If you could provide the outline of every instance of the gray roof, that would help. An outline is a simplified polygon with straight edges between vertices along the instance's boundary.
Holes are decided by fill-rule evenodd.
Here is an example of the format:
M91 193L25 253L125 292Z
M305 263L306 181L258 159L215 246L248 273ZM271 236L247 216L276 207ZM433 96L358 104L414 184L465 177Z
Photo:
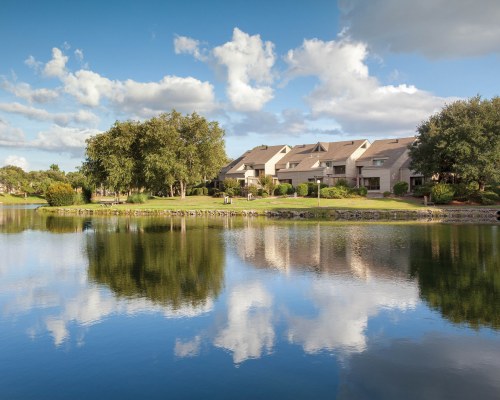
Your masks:
M279 172L285 172L284 168L286 168L287 163L298 163L298 166L289 171L307 171L312 169L314 164L318 161L323 161L344 162L360 147L368 140L362 139L360 140L354 140L335 142L319 142L315 144L307 144L294 146L290 152L286 155L276 164L276 168L282 170Z
M258 146L246 152L240 157L230 164L229 169L224 173L229 174L235 174L243 172L240 169L243 165L262 166L266 163L273 157L284 149L287 145L277 145L273 146L261 145L263 146Z
M372 166L373 159L385 159L383 166L385 168L392 166L401 156L407 152L408 148L416 139L415 137L409 137L405 138L385 139L374 141L371 145L356 161L356 165L361 166Z

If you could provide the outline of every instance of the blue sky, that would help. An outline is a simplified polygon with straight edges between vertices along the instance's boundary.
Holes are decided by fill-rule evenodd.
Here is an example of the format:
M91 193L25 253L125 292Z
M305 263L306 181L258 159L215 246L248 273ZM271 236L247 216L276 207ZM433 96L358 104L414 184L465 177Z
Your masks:
M226 132L226 151L231 158L259 144L296 144L364 138L371 139L414 135L416 125L447 103L479 94L486 98L500 95L500 3L496 0L427 0L251 1L62 1L40 1L3 0L0 17L0 165L15 164L27 170L47 169L51 163L57 163L66 171L74 170L83 161L86 138L108 129L115 120L145 119L174 108L184 113L198 112L209 119L219 121Z

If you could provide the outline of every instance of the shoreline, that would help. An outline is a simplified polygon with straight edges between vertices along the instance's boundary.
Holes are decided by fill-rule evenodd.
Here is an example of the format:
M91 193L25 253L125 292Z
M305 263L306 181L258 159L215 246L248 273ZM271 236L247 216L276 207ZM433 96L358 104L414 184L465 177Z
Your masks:
M65 208L61 207L55 208L42 207L36 210L41 212L65 216L84 216L88 215L109 216L186 216L263 217L278 219L316 219L338 221L416 221L439 222L477 222L500 223L500 209L494 208L441 208L435 207L416 210L384 209L345 209L323 208L294 209L256 210L237 210L233 209L219 210L208 209L204 210L193 210L185 209L181 210L159 209L128 209L106 208L101 209L83 208Z

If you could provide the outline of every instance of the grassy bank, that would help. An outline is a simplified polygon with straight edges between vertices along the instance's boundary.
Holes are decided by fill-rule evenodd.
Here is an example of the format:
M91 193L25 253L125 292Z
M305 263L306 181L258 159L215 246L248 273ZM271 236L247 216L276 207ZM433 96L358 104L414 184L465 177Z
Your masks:
M287 198L282 197L260 198L251 201L241 198L234 198L232 204L224 204L222 198L215 198L207 196L190 196L185 199L175 198L154 198L142 204L120 204L109 206L100 204L95 202L91 204L63 207L66 209L80 209L82 208L96 210L105 209L128 210L230 210L238 211L247 210L265 211L282 210L294 210L313 209L318 208L318 200L314 198L295 198L291 197ZM414 210L423 208L420 201L411 199L375 198L355 198L351 199L320 199L320 208L343 209L348 210L361 209L384 210Z
M8 194L4 194L0 193L0 203L5 205L16 204L47 204L45 200L45 199L42 198L37 196L27 196L27 197Z

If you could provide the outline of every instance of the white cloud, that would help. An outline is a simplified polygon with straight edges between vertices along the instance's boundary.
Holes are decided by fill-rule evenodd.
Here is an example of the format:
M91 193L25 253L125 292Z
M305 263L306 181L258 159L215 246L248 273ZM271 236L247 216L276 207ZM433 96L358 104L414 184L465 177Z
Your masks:
M13 165L21 168L25 171L29 171L29 164L25 157L20 156L16 155L9 155L4 161L3 165Z
M194 339L185 342L178 339L176 339L174 350L174 354L178 357L184 358L185 357L194 357L199 355L200 348L201 344L201 338L198 334Z
M43 64L42 62L38 61L31 55L24 61L25 65L26 65L34 70L38 73L40 70Z
M500 9L498 0L442 0L438 1L432 0L408 1L392 0L363 1L359 0L339 0L339 6L343 14L342 18L347 28L344 35L369 43L375 50L410 53L419 52L431 58L463 57L478 56L500 52Z
M26 106L15 101L14 103L0 103L0 110L5 112L17 114L25 116L27 118L42 121L51 121L59 125L65 126L71 123L86 124L96 125L99 119L95 114L87 110L80 110L76 112L66 113L50 113L44 109L37 108L30 106Z
M275 61L274 46L270 41L263 42L258 34L251 36L237 28L234 28L232 41L228 42L221 46L214 48L212 52L217 64L227 68L227 94L234 108L239 111L255 111L259 110L269 101L273 98L273 89L269 84L273 82L272 69Z
M266 289L259 283L249 283L236 286L229 296L228 305L228 320L227 325L217 336L214 341L214 346L225 348L233 353L233 362L240 363L251 358L259 358L264 351L271 352L274 342L275 334L272 319L272 297Z
M366 45L348 40L332 41L327 42L316 39L304 41L301 47L289 51L285 59L288 65L287 81L302 76L316 76L320 82L306 98L314 116L331 116L341 125L344 132L356 134L381 133L388 135L406 135L414 130L419 122L442 107L446 101L453 100L438 97L410 85L403 84L396 86L382 86L377 79L370 75L365 60L368 53Z
M24 134L22 130L18 128L13 127L8 123L0 119L0 144L5 145L12 145L16 143L24 140Z
M24 99L31 103L46 103L55 100L59 95L57 91L49 89L44 88L38 89L34 89L27 83L19 82L21 83L13 83L2 77L0 84L0 88L9 92L15 95L16 97Z
M66 65L68 58L61 50L57 48L52 48L52 59L46 63L43 70L43 74L48 77L63 77L66 73Z
M80 49L76 49L74 52L75 56L80 62L83 61L84 57L83 51Z
M200 43L198 40L184 36L176 36L174 39L174 48L175 54L190 54L198 60L204 61L208 58L200 52Z
M150 117L174 108L182 112L209 112L216 108L213 85L191 77L164 76L159 82L138 82L131 79L123 81L108 79L93 71L81 69L73 73L65 71L63 63L58 61L67 59L60 50L54 49L54 59L45 65L45 70L50 70L52 75L58 77L63 84L63 90L68 94L74 97L79 103L91 107L98 107L106 99L117 113L125 113L129 117Z
M101 131L94 129L83 129L66 127L62 127L54 124L48 131L39 132L36 139L28 143L27 146L49 151L69 153L77 157L83 156L83 152L86 145L85 140Z

